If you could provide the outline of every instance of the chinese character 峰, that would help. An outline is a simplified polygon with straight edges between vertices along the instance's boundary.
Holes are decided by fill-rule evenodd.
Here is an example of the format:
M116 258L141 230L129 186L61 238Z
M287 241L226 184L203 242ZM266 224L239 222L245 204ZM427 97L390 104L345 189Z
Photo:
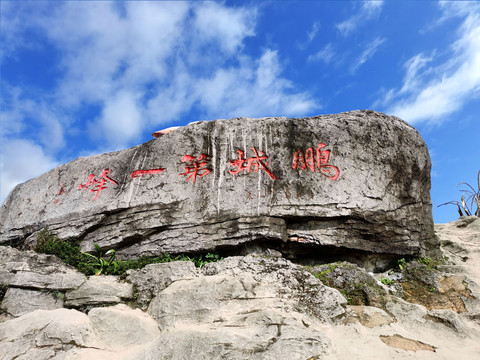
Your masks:
M100 175L100 180L96 180L94 174L89 175L87 182L84 184L80 184L78 188L80 190L84 188L89 188L93 186L90 190L90 192L92 192L96 193L94 199L95 200L96 200L100 192L101 191L107 188L106 184L108 180L109 181L117 186L119 184L112 179L107 175L112 171L109 169L104 169L102 173Z

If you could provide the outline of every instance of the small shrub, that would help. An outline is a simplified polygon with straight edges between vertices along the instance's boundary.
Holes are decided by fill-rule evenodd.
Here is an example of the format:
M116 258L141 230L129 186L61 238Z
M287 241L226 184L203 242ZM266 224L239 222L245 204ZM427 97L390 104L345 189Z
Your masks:
M208 263L217 262L224 259L217 254L209 253L205 255L200 254L192 257L182 254L173 256L167 253L161 255L156 257L141 257L137 259L127 260L116 260L116 253L114 249L110 249L105 254L98 244L94 244L96 252L96 254L82 253L77 242L72 239L63 241L49 232L47 228L39 232L37 237L38 241L34 251L57 256L67 264L74 267L78 270L86 275L98 275L102 274L126 276L127 270L134 269L140 269L147 265L157 263L163 263L175 261L192 261L197 267L201 267Z
M81 264L87 267L92 267L97 269L95 276L102 274L100 273L109 274L116 274L119 265L117 261L114 261L116 254L115 250L113 249L108 250L105 254L105 256L111 256L108 260L104 257L103 252L98 244L94 244L95 248L97 252L97 255L93 255L88 253L81 253L88 257L88 261Z
M427 258L418 258L417 261L422 264L427 266L427 269L430 270L436 269L436 268L440 263L440 262L430 258L426 257Z
M381 278L380 281L382 284L390 286L391 285L395 284L395 281L389 278Z
M406 268L406 262L405 258L402 258L397 261L400 271L404 271Z
M35 248L35 252L53 255L57 256L67 264L79 269L82 273L85 270L81 264L87 262L88 257L81 253L78 244L69 240L62 241L52 234L51 234L46 227L37 234L38 241Z

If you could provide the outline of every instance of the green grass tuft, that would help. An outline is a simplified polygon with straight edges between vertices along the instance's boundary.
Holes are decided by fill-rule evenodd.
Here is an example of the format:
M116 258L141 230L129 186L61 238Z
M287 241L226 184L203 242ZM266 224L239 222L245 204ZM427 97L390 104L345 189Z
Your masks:
M96 254L82 253L77 242L73 239L62 241L48 231L48 229L43 229L37 235L38 241L34 251L41 253L53 255L57 256L67 264L75 268L86 275L99 275L101 274L126 276L126 272L131 269L140 269L147 265L157 263L163 263L175 261L192 261L197 267L201 267L208 263L221 261L223 259L218 254L210 253L203 255L197 255L192 257L182 254L173 256L167 253L161 255L156 257L141 257L137 259L127 260L115 260L116 254L114 249L110 250L104 253L99 246L95 243Z

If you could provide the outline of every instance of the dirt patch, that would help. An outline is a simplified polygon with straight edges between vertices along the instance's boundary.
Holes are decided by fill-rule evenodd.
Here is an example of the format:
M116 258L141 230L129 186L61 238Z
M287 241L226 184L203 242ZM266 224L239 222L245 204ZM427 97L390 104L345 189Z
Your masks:
M453 275L455 276L441 277L438 281L438 290L434 287L418 281L410 281L402 283L405 300L412 303L423 305L429 310L440 309L448 309L460 313L465 312L466 310L463 298L474 298L464 282L465 276Z
M423 350L435 352L435 347L416 340L414 340L402 337L401 335L396 334L392 336L385 336L381 335L380 338L385 344L391 347L398 348L405 350L412 351L417 352L415 351Z

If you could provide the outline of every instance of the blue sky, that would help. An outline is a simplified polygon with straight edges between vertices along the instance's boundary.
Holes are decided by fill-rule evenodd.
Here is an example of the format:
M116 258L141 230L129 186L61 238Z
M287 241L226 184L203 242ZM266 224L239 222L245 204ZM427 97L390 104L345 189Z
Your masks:
M15 185L78 157L126 148L148 141L154 131L195 121L244 116L311 116L360 109L371 109L400 117L416 127L428 145L432 159L432 195L434 222L441 223L455 220L458 216L455 206L436 207L443 202L460 199L458 184L464 180L475 186L480 168L480 3L464 1L225 1L192 2L140 1L121 2L97 1L9 1L1 0L1 134L1 203Z

